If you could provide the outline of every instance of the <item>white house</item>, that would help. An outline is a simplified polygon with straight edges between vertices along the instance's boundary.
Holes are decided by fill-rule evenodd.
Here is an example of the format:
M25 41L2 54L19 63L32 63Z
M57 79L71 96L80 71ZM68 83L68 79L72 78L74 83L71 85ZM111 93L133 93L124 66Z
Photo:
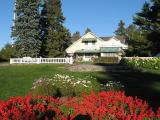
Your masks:
M124 38L119 36L107 37L99 37L94 34L95 33L89 32L83 36L78 40L76 41L67 48L66 51L67 55L70 56L74 57L77 61L89 61L93 59L91 58L106 57L116 57L124 55L124 49L127 49L128 47L128 45L126 43Z

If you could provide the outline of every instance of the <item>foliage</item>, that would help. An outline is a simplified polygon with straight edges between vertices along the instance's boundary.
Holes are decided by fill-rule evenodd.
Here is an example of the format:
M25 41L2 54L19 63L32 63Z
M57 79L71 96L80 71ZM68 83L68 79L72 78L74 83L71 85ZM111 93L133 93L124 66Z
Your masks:
M160 1L158 0L151 0L151 3L145 2L145 4L144 4L142 9L141 12L137 13L134 18L134 23L137 25L146 32L147 36L147 39L153 44L150 44L150 48L152 52L152 54L155 54L159 52L160 50L160 36L159 38L160 34Z
M88 28L85 30L85 34L89 33L87 32L92 32L90 28Z
M112 119L134 120L151 119L155 119L160 117L160 109L159 109L154 113L147 103L136 97L134 98L130 97L126 97L124 93L122 92L101 92L97 94L93 93L89 94L91 95L86 95L79 99L80 98L72 98L63 100L57 99L51 98L53 97L41 96L35 96L15 97L11 97L8 101L4 102L0 102L0 119L19 119L30 120L28 119L37 120L52 119L59 120L57 119L70 120L81 119L98 120L106 119L108 120Z
M41 44L39 28L39 17L40 19L39 8L40 0L29 0L25 1L21 0L16 0L15 11L15 13L16 17L14 21L14 25L12 29L12 37L15 41L16 53L18 57L22 57L26 56L35 57L39 56L40 48L41 48Z
M80 33L81 32L77 31L72 35L72 42L74 42L79 39L80 39L81 35L80 37Z
M14 48L11 46L13 45L7 44L1 49L0 54L0 60L1 58L0 62L1 60L4 61L9 61L10 58L13 57L14 53Z
M12 38L15 40L14 45L16 48L16 56L19 57L29 56L32 57L36 57L40 56L45 57L51 57L64 56L64 52L71 42L69 30L64 27L63 24L65 19L62 12L61 7L61 0L30 0L28 1L16 0L15 9L15 15L16 17L14 21L14 25L12 29Z
M116 35L120 35L121 36L125 35L126 31L125 26L125 24L121 19L120 22L119 22L117 30L115 32Z
M149 59L143 59L139 58L135 59L137 58L128 59L124 59L123 58L122 63L131 67L138 68L143 68L156 70L160 70L160 58L155 58L157 57Z
M40 56L43 57L47 57L46 54L46 44L48 32L49 26L49 20L47 16L47 5L44 3L46 2L42 3L41 3L40 7L41 9L39 22L40 34L41 37L40 37L42 44L41 43Z
M118 57L101 57L93 59L94 64L95 63L102 64L113 64L118 63L119 59L118 61Z
M126 56L149 56L151 52L149 48L150 48L150 44L152 44L147 40L145 32L135 25L133 24L129 25L126 29L126 37L128 44L128 49L126 51Z
M55 74L53 77L49 78L41 78L34 82L33 85L31 93L33 93L35 95L44 95L57 97L61 97L66 96L64 97L75 96L81 96L83 92L84 93L89 93L91 91L97 91L101 88L99 88L99 84L96 81L96 79L90 76L86 76L86 77L82 79L78 78L76 78L73 76L66 75L60 74ZM92 79L92 81L91 81L87 79Z
M124 86L123 83L122 85L120 81L109 81L104 85L105 84L101 84L102 90L109 91L120 91L124 90Z
M66 29L63 25L65 19L62 12L61 5L61 0L46 0L45 2L47 9L46 18L47 16L48 26L47 30L48 29L46 37L46 41L45 41L43 46L45 46L45 56L50 57L64 56L64 52L67 47L71 44L71 36L68 29Z

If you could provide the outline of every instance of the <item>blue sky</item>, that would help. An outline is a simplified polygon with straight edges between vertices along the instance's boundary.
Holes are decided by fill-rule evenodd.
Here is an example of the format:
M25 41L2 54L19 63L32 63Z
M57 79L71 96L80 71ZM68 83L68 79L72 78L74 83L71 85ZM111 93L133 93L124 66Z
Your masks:
M79 30L82 35L87 27L89 27L93 32L99 36L109 36L113 35L118 23L121 19L125 22L127 26L132 23L132 18L135 13L141 10L143 3L147 0L62 0L62 5L63 13L66 18L65 25L70 31L72 33ZM0 48L1 48L7 43L11 43L11 37L10 39L13 14L13 4L14 0L0 0Z

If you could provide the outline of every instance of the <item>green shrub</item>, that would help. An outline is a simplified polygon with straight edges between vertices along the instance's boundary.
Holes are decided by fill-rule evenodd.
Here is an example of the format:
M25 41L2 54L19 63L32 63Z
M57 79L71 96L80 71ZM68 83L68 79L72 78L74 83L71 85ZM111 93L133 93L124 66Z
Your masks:
M97 63L104 64L102 63L107 64L113 64L118 63L119 59L118 61L118 57L100 57L93 60L94 63Z
M56 97L62 97L66 96L68 97L77 96L81 96L82 93L91 93L89 92L93 91L97 92L100 91L100 86L97 82L96 79L90 76L86 76L86 77L82 79L73 77L74 76L63 75L59 74L55 74L53 77L49 78L41 78L34 82L33 85L32 90L31 88L31 93L33 93L33 95L44 95ZM93 80L88 80L91 79Z
M9 59L13 56L14 48L11 46L13 45L7 44L1 49L0 54L0 62L3 61L9 61Z
M140 69L143 68L156 70L160 70L160 58L158 58L154 57L156 58L144 59L139 58L135 58L128 60L130 59L122 59L121 62L122 64L127 65L131 67Z
M104 91L123 91L124 89L124 85L119 81L108 81L105 85L101 84L101 89Z

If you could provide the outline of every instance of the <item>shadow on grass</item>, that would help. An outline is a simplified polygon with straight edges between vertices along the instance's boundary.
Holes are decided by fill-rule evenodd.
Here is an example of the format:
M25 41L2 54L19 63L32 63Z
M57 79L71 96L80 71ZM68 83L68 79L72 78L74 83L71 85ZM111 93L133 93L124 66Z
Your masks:
M155 110L160 106L160 72L158 73L146 71L142 71L133 69L126 66L116 65L104 65L106 72L105 72L101 74L105 74L107 77L111 78L110 80L120 81L125 87L125 92L127 96L131 96L133 97L137 96L137 97L147 101L150 106ZM106 80L99 78L97 78L99 82L103 84L107 82Z

